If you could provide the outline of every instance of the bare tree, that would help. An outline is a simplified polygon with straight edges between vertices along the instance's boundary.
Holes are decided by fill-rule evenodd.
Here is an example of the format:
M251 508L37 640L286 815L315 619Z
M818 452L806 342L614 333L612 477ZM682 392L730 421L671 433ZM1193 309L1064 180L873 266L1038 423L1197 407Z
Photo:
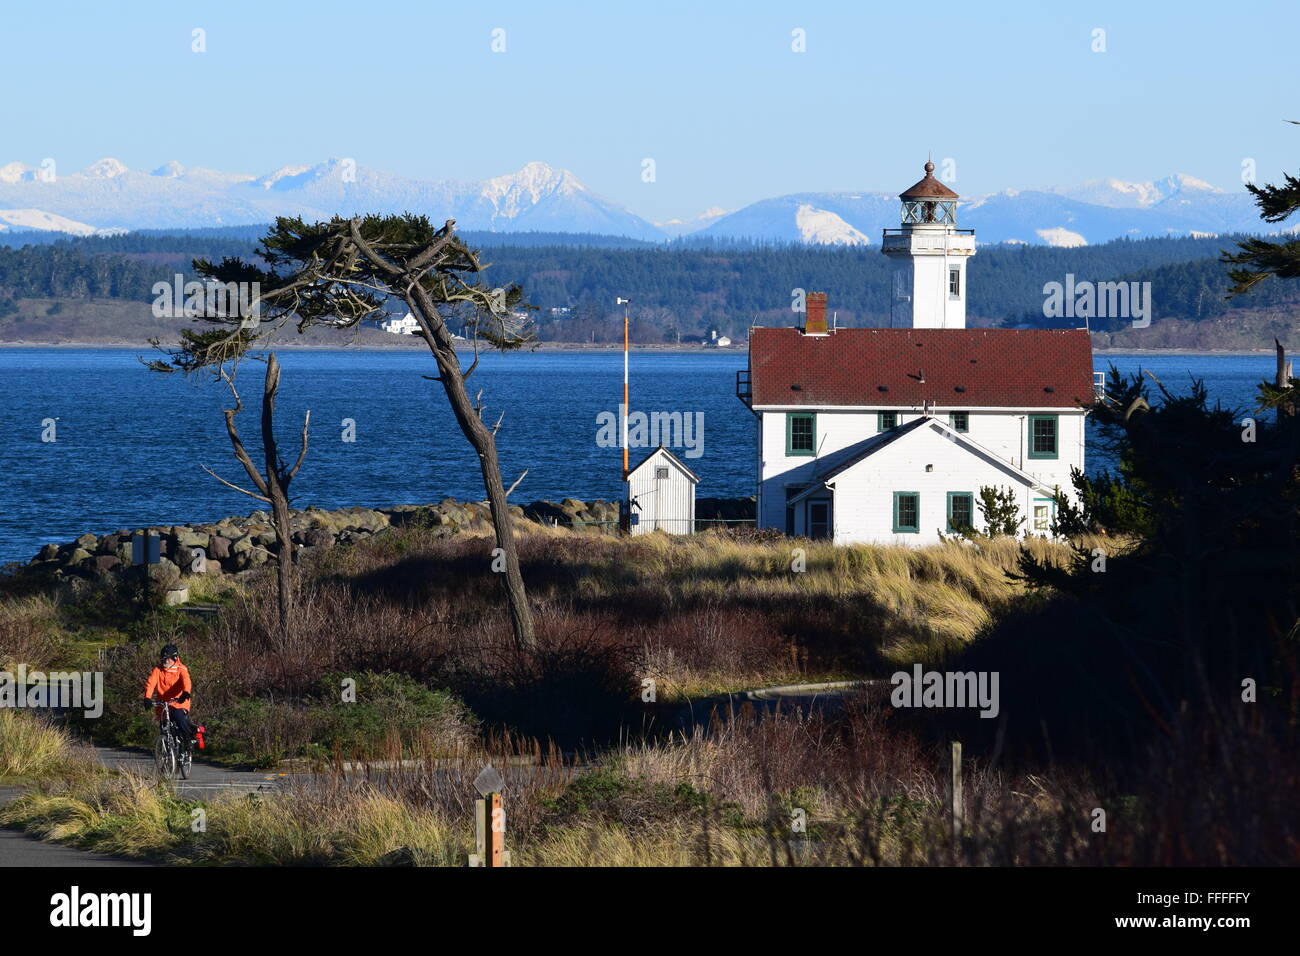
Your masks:
M223 362L212 369L214 375L226 383L234 399L234 407L223 410L227 432L234 454L257 490L251 491L224 479L206 466L201 466L205 472L227 487L270 505L277 545L278 620L281 636L287 638L293 598L293 547L290 524L290 485L305 460L308 448L310 409L305 414L298 457L290 468L280 457L274 431L275 404L280 382L281 368L273 351L267 358L262 400L261 429L264 463L264 475L255 466L241 439L235 418L244 408L235 383L237 360L228 372ZM159 371L184 370L183 366L155 361L149 366Z
M294 323L300 333L319 325L347 331L384 312L392 301L402 302L419 324L420 334L432 353L441 383L460 429L476 451L493 521L496 546L504 560L502 579L517 648L525 650L535 646L534 626L522 578L495 440L502 419L490 426L484 422L480 390L472 399L466 383L478 366L480 342L505 351L535 342L533 325L522 308L523 290L517 285L493 289L479 280L487 265L455 234L454 219L435 229L424 216L407 215L339 218L309 225L299 218L279 218L256 251L263 264L228 258L217 264L197 259L193 266L200 275L214 282L256 284L256 294L249 297L256 323L233 317L202 317L217 327L204 331L184 330L174 358L190 366L213 367L242 354L262 338L286 324ZM463 368L447 320L463 323L475 349L471 363Z

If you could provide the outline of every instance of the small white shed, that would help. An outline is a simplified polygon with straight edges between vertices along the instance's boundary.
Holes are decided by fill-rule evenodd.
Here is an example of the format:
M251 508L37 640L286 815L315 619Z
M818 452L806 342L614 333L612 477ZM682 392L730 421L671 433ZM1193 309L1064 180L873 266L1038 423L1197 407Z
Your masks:
M661 445L630 470L627 477L627 503L630 513L630 533L636 535L660 530L675 534L688 534L694 532L695 498L695 487L699 479L683 462Z

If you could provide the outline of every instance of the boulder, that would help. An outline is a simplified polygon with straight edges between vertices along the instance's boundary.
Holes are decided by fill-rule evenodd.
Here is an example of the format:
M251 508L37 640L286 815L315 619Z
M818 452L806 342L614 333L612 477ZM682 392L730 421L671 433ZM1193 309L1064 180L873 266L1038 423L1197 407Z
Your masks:
M187 550L193 548L207 549L209 545L209 535L207 534L185 529L181 529L174 537L179 548Z
M76 577L66 577L60 581L56 589L57 600L61 603L77 603L91 591L92 587L91 583L84 578Z
M93 534L88 533L82 535L76 539L76 544L78 548L90 551L94 549L98 546L98 538Z
M322 528L316 528L303 533L301 542L300 543L308 547L330 547L334 545L336 541L335 535L328 531Z
M189 589L186 587L168 589L163 596L163 604L166 606L176 606L188 602L189 598Z
M213 560L218 561L227 559L231 553L231 540L223 535L215 534L210 537L208 554Z
M59 553L59 547L54 544L46 544L40 550L35 560L42 561L50 561L56 559Z
M110 554L101 554L91 558L94 571L98 577L102 577L107 576L118 571L123 566L117 556Z
M149 567L150 590L157 595L161 595L168 590L178 587L181 575L179 567L169 559L163 557L158 564Z

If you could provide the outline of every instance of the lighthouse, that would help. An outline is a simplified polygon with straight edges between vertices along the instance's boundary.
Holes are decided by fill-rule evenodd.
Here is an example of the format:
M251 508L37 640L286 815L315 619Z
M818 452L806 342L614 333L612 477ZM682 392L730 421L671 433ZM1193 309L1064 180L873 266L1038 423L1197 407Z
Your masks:
M900 228L883 230L882 252L892 260L891 328L965 329L966 303L966 262L976 252L974 230L957 228L956 213L958 194L934 177L934 163L926 161L923 178L900 195Z

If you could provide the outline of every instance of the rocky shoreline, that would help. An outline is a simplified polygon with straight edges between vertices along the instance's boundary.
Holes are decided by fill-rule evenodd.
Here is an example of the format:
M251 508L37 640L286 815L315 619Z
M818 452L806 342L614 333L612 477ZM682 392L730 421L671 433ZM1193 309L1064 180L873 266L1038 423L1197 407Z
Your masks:
M243 574L275 561L275 535L269 511L256 511L246 516L226 518L210 523L127 529L104 535L85 534L71 542L44 545L33 559L16 570L19 575L35 577L75 598L95 583L115 583L132 572L132 537L147 531L159 538L160 560L150 571L150 587L165 604L180 604L189 599L185 578L197 574ZM393 528L422 527L441 535L491 531L490 513L486 502L463 502L448 498L434 505L407 505L377 509L357 507L333 510L310 507L290 512L292 539L301 555L363 540ZM617 534L620 503L606 500L582 501L568 497L560 502L540 501L511 508L517 519L542 525L557 526L590 533ZM751 498L700 498L696 503L697 521L744 522L754 518L755 499Z

